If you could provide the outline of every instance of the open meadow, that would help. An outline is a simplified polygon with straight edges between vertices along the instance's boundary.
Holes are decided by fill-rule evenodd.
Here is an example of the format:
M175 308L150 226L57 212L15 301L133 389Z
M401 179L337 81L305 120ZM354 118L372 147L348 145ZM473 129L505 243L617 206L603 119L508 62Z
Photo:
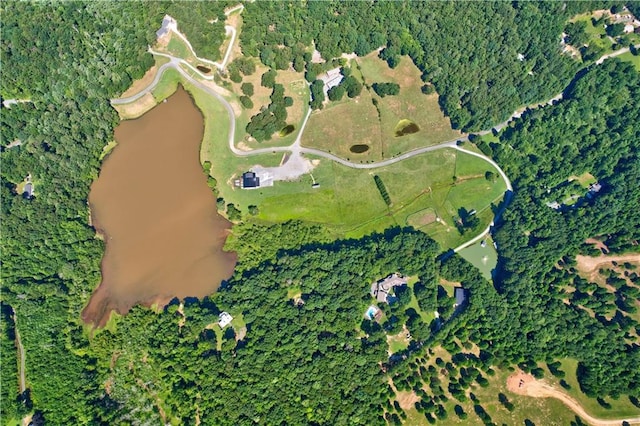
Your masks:
M351 74L366 85L358 97L351 99L345 96L342 100L334 102L326 102L323 109L312 114L302 142L304 146L322 149L351 160L366 163L396 156L401 153L420 147L433 145L460 137L461 133L451 128L450 120L441 112L436 92L425 96L421 90L423 84L420 72L409 57L403 57L396 69L391 69L375 52L364 57L350 60ZM400 94L381 97L370 87L376 83L397 83L400 87ZM349 149L354 145L366 145L370 148L362 153L355 153ZM413 133L397 136L397 132L409 125Z

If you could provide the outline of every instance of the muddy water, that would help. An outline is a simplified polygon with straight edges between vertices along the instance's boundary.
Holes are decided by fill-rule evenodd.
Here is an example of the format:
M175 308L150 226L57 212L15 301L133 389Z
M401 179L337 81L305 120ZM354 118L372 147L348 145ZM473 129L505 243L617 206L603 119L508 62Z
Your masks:
M174 95L138 119L121 123L115 131L117 146L105 160L98 179L92 185L89 199L94 227L105 236L106 248L102 263L102 280L83 312L84 321L104 326L112 309L124 314L135 304L165 304L174 297L202 297L213 292L223 280L231 277L236 261L236 255L222 250L230 225L228 221L217 214L215 197L208 187L199 159L200 145L203 135L203 117L186 92L180 87Z

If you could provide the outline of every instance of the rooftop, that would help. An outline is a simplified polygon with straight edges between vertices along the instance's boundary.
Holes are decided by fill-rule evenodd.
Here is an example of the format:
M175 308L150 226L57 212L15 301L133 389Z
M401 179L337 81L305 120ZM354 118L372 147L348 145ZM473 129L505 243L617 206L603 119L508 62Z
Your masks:
M371 285L371 295L376 298L377 302L384 302L388 303L388 298L391 291L393 287L398 286L407 285L407 279L396 273L395 273L383 279L376 282Z
M250 171L248 172L243 173L242 178L242 188L255 188L260 187L260 179L256 174L256 173Z
M466 300L466 290L461 287L456 287L454 290L455 302L455 306L457 307L463 305Z
M319 79L323 81L324 84L323 89L325 96L328 96L328 91L332 88L339 85L343 79L343 77L340 71L340 68L335 68L327 71L325 75L319 76Z
M223 328L229 324L230 324L233 319L233 318L229 313L225 312L221 312L219 315L219 320L218 322L220 327Z
M171 31L177 28L177 24L175 20L171 16L167 15L165 15L163 19L161 27L156 33L158 40L166 35Z

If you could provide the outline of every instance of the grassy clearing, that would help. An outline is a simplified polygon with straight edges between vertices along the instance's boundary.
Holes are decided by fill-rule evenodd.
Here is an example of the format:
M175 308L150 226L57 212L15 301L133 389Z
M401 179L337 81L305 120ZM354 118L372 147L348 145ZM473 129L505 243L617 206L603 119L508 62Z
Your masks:
M605 398L605 401L612 405L610 410L601 406L595 398L591 398L580 391L580 387L576 375L578 362L574 359L565 359L561 361L562 366L561 370L567 374L564 379L571 387L570 391L559 386L559 380L553 376L544 365L545 375L545 380L557 386L556 387L576 399L589 414L595 417L605 419L614 419L624 417L638 416L640 413L640 409L632 404L626 396L622 396L617 400L610 398Z
M559 401L552 398L535 398L517 395L508 391L506 387L506 379L512 372L507 369L500 369L493 367L496 375L488 376L485 372L481 374L489 380L489 387L483 388L474 382L467 394L473 393L481 405L490 416L494 424L522 425L527 419L538 425L566 425L575 420L575 414ZM448 414L447 418L436 423L443 425L483 425L482 420L474 413L474 403L469 398L466 402L461 402L452 397L446 390L449 382L448 376L440 374L441 385L450 400L443 404ZM425 425L429 424L423 415L418 412L414 407L406 411L407 419L405 425ZM433 357L432 355L425 365L435 365L435 360L438 356L446 362L451 360L450 354L440 348L435 348ZM498 401L498 393L503 393L514 406L514 410L510 412ZM460 418L455 414L454 409L455 405L460 405L468 416L465 420Z
M287 108L287 123L294 125L295 129L291 134L281 138L278 134L273 135L271 140L261 142L257 142L246 133L245 129L251 118L271 103L270 97L272 89L261 86L261 77L269 69L256 61L256 72L249 76L244 76L241 83L226 82L229 86L229 90L233 93L232 97L239 103L239 98L242 94L241 87L242 83L251 83L254 88L254 95L250 97L254 105L251 109L242 109L241 114L237 117L236 144L240 149L255 149L269 147L290 145L294 141L306 113L310 95L303 74L292 71L277 71L276 82L283 85L285 90L285 96L293 97L293 105Z
M409 340L407 337L407 331L404 330L396 335L392 336L387 336L387 341L389 348L389 352L392 354L402 351L408 348L409 344Z
M299 73L292 70L279 70L277 73L276 82L283 85L285 90L285 96L290 96L293 100L293 105L286 110L288 115L287 122L290 123L295 123L297 129L299 129L299 124L305 116L310 99L310 93L303 73Z
M167 98L177 90L178 83L182 80L180 75L177 70L173 69L167 69L163 74L162 78L156 86L151 92L157 104L158 103Z
M580 186L586 189L587 188L592 184L597 182L597 179L592 175L588 172L586 172L579 176L571 176L569 177L569 181L573 181L574 180L578 182Z
M168 43L163 49L166 53L176 57L181 58L194 65L197 61L195 57L185 42L178 36L172 32Z
M407 308L413 308L418 314L421 318L425 324L430 324L435 317L434 312L424 312L419 306L416 298L413 292L413 288L416 282L418 282L418 277L409 277L407 286L408 285L411 290L411 301L407 304Z
M487 216L480 216L483 228L492 219L489 202L504 192L504 182L489 183L485 178L471 178L454 184L452 178L457 158L461 156L468 157L461 161L472 163L466 166L471 174L478 175L486 169L484 161L452 150L442 150L421 155L390 166L370 171L352 169L323 159L313 173L321 188L311 189L311 178L306 176L295 182L276 182L274 187L249 191L236 189L233 195L238 204L251 203L259 206L258 219L269 222L278 222L293 219L325 224L337 235L356 237L394 225L404 226L410 222L417 212L427 211L437 213L443 222L430 224L420 228L433 235L446 249L463 241L469 236L461 236L455 228L452 219L460 207L490 212ZM386 185L393 204L388 208L378 191L373 180L373 174L378 174ZM431 232L433 226L451 229L448 233Z
M363 163L383 160L381 130L376 109L372 102L372 95L364 89L359 97L352 99L346 98L340 102L328 104L325 109L313 113L310 118L301 142L305 146L321 149L352 161L359 161ZM350 147L357 144L368 145L370 150L359 154L351 152Z
M395 82L401 86L399 95L381 98L371 90L364 89L359 97L352 99L345 97L340 101L327 103L324 109L313 114L309 122L302 145L325 150L352 161L370 162L392 157L418 147L427 146L454 139L461 133L450 128L450 122L440 110L437 94L425 95L421 92L422 83L419 71L408 57L403 57L397 69L391 69L373 53L368 56L351 61L352 74L357 78L365 81L368 86L376 82ZM416 133L399 137L395 136L396 125L403 120L409 120L417 124L420 130ZM350 151L350 146L359 144L369 145L370 149L366 152L357 154ZM380 114L373 103L378 102Z
M460 136L460 132L452 129L449 119L445 117L440 108L437 94L426 95L421 92L422 82L421 73L408 56L403 57L396 69L391 69L375 52L357 60L366 83L370 85L376 82L390 82L397 83L401 89L398 95L381 98L375 94L371 95L378 101L381 114L380 119L384 156L389 157L422 146L427 146L454 139ZM420 130L416 133L399 137L395 137L395 129L398 123L405 118L417 124Z

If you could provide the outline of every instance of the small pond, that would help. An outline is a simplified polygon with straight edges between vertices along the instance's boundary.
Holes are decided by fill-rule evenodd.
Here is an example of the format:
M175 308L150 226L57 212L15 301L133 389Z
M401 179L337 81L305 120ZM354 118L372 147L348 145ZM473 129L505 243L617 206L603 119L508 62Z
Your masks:
M355 144L357 145L353 145L350 147L350 151L353 153L362 153L367 152L370 148L368 145L364 144Z
M395 128L395 136L398 137L404 136L410 134L416 133L421 130L418 125L410 120L404 119L399 121Z

